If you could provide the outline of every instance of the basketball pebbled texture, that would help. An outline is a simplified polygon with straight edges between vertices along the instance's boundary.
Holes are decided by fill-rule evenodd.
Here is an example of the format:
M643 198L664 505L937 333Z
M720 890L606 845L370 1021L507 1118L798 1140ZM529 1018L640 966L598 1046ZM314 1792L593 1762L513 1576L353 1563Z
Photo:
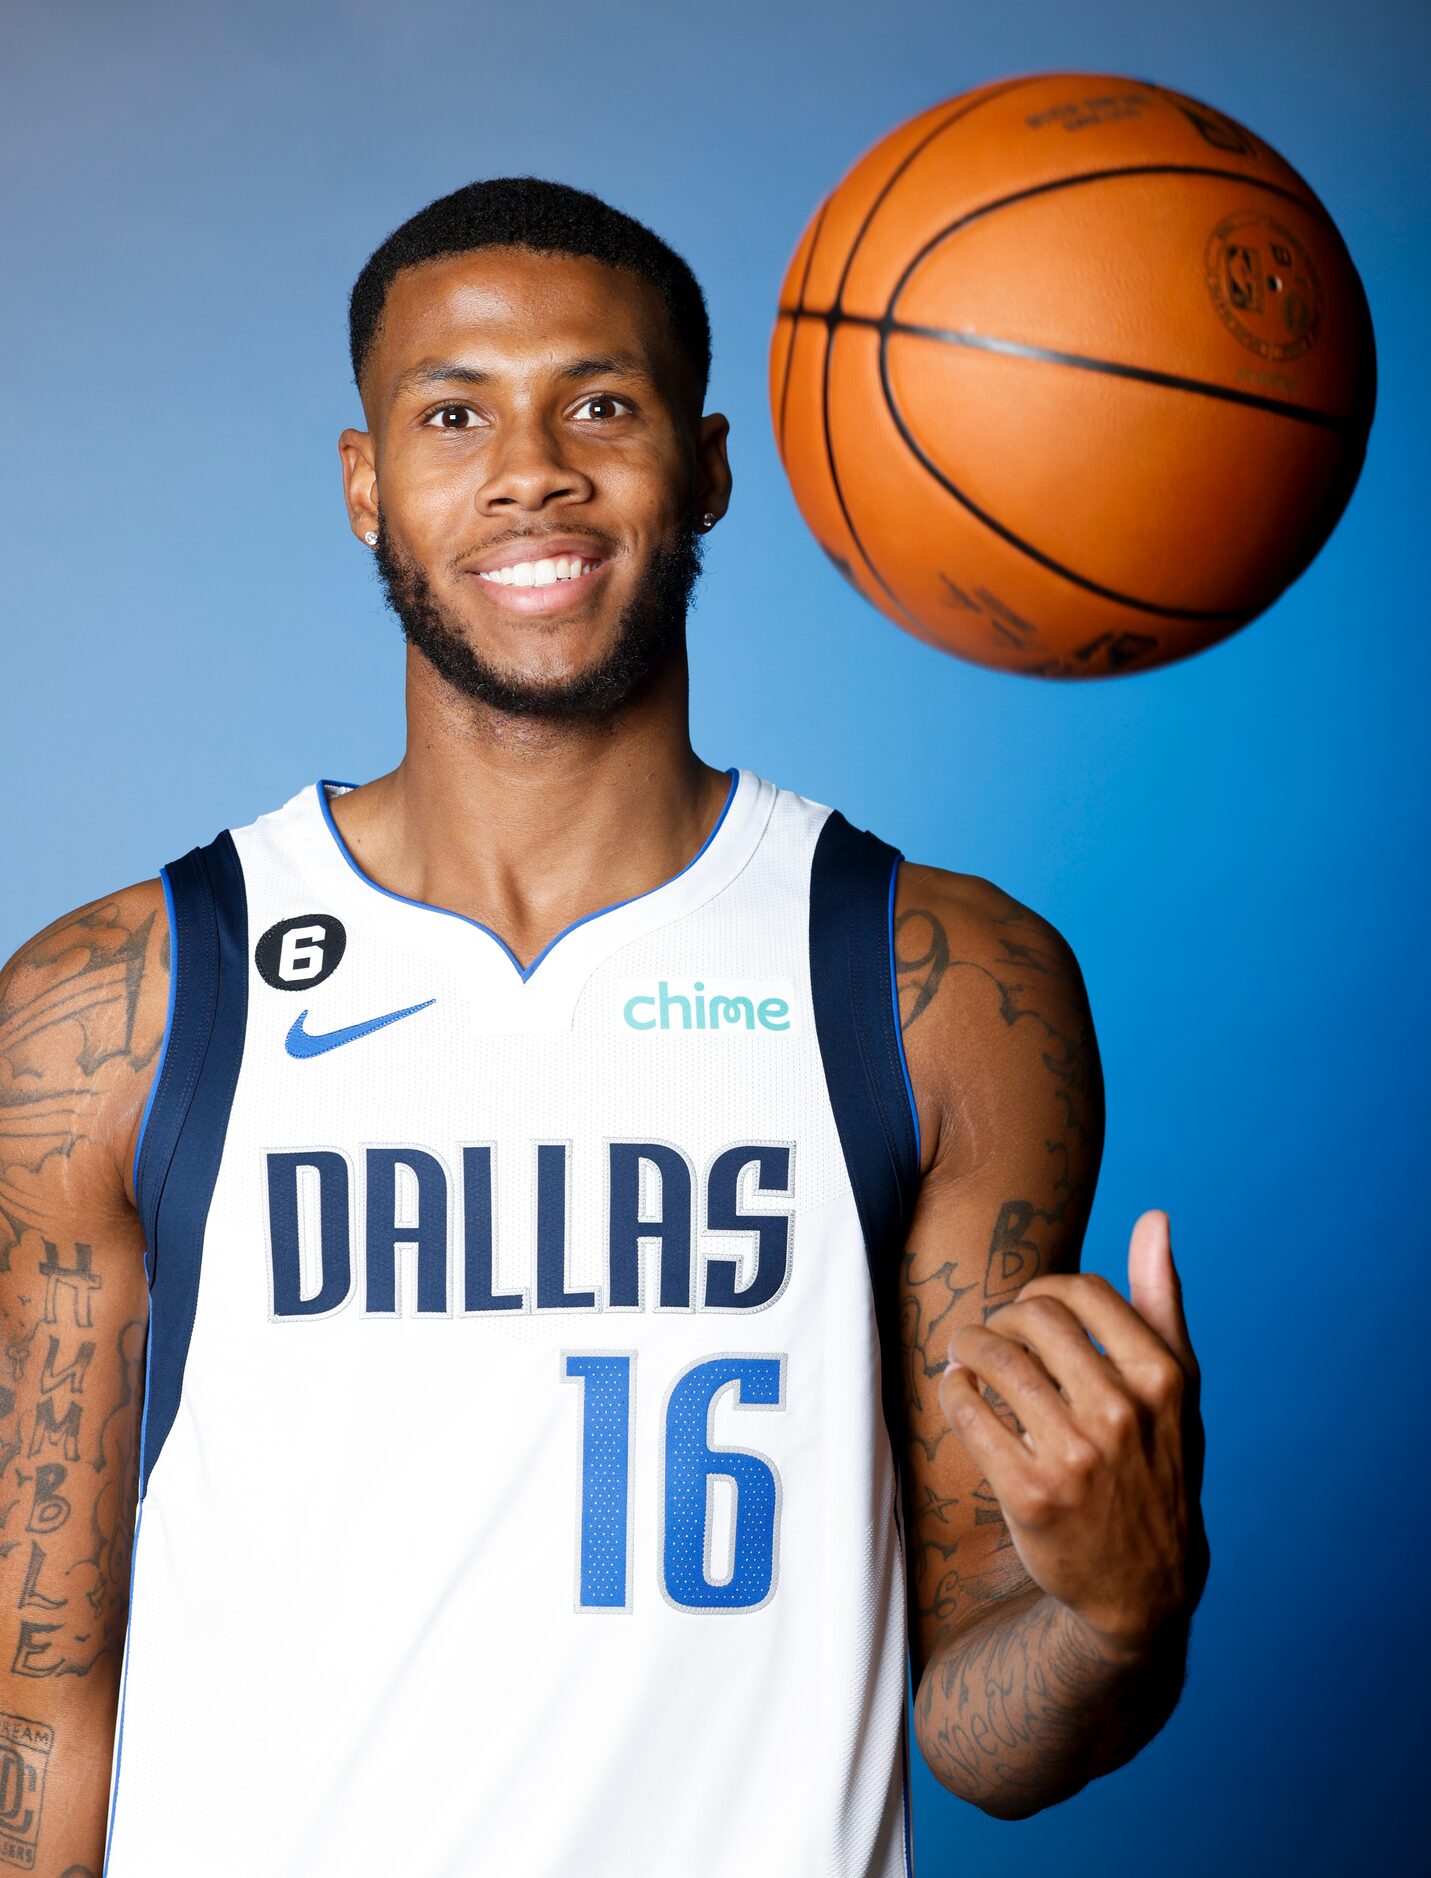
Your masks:
M798 245L784 283L771 351L770 390L778 447L802 514L829 556L862 595L915 635L976 662L1043 676L1097 676L1163 665L1217 642L1261 612L1307 567L1340 517L1359 475L1376 396L1370 313L1353 263L1323 204L1286 161L1233 119L1168 88L1108 75L1046 74L987 85L921 113L870 149L822 204Z

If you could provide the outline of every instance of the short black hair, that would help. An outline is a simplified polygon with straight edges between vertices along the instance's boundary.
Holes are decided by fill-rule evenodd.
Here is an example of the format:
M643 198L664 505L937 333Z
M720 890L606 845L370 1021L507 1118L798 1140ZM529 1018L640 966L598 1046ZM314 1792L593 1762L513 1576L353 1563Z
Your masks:
M693 371L702 402L708 385L711 359L710 325L704 295L689 265L648 227L592 194L561 183L528 176L477 180L428 204L388 236L366 262L352 290L349 307L350 354L357 385L381 322L389 287L399 271L439 258L496 246L520 247L537 253L592 258L641 277L657 289L678 349Z

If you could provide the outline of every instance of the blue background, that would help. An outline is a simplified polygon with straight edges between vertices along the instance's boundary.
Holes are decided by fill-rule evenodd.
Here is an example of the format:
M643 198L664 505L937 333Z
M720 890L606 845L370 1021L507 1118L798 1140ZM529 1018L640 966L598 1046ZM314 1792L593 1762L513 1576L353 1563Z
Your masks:
M916 1771L916 1844L922 1878L980 1867L1009 1874L1405 1870L1426 1683L1421 1345L1425 1318L1423 872L1425 597L1412 549L1423 514L1431 12L1410 0L1204 0L1196 9L1128 3L588 5L327 4L218 6L11 1L0 85L7 290L0 305L6 377L0 501L9 791L0 938L7 950L54 915L279 802L318 772L367 778L394 763L402 744L400 639L343 519L334 437L359 409L346 372L344 313L350 279L381 235L430 197L481 174L533 171L589 186L652 224L686 254L708 290L718 348L712 402L734 420L735 508L712 542L692 634L697 748L839 805L922 860L988 875L1056 920L1082 957L1107 1061L1111 1129L1087 1263L1121 1277L1128 1224L1149 1203L1170 1207L1207 1379L1214 1565L1181 1711L1136 1765L1030 1824L989 1823ZM1243 119L1300 168L1336 216L1366 282L1380 339L1381 402L1364 481L1314 568L1252 629L1185 667L1101 686L1053 687L976 670L920 647L863 606L822 560L781 481L765 404L766 345L782 269L815 203L862 149L915 110L989 79L1036 69L1128 73L1169 82Z

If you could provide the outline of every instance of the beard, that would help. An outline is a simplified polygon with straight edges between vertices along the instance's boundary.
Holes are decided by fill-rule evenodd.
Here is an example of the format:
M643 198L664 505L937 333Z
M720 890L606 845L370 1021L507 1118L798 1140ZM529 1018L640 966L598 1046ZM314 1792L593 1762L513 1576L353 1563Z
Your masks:
M506 714L557 721L596 718L613 713L634 697L653 672L663 667L683 643L688 607L701 570L701 541L693 526L685 523L673 543L654 550L637 590L623 607L614 644L593 665L570 676L544 680L502 670L483 658L453 615L439 604L422 569L392 545L380 518L374 558L387 603L401 625L406 639L451 687L466 698Z

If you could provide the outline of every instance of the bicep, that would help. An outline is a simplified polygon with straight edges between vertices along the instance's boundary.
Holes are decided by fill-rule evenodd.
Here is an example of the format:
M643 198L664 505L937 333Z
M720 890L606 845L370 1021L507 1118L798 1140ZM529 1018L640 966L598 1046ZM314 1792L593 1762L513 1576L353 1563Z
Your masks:
M958 884L929 870L905 868L901 877L897 932L905 1039L926 1144L924 1179L902 1266L900 1312L905 1414L904 1486L912 1635L917 1675L941 1639L1026 1581L991 1490L943 1414L937 1394L951 1334L963 1324L981 1322L1039 1273L1076 1268L1102 1145L1102 1085L1085 988L1072 954L1053 928L983 882Z

